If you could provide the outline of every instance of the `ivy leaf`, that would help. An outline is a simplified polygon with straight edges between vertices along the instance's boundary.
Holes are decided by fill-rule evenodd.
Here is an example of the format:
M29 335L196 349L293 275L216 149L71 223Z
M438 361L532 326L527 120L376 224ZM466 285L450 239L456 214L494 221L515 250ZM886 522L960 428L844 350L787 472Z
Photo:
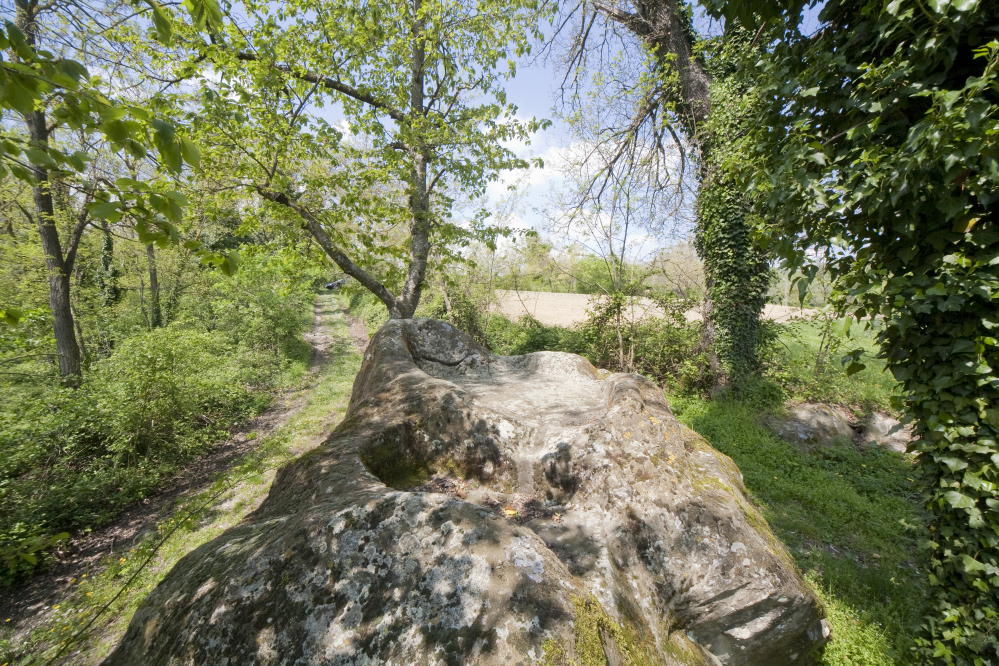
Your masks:
M944 497L949 504L955 508L962 509L968 509L975 506L975 501L971 498L955 491L949 491L943 495Z
M865 369L866 369L866 365L862 363L854 361L850 363L846 369L846 373L848 377L853 375Z

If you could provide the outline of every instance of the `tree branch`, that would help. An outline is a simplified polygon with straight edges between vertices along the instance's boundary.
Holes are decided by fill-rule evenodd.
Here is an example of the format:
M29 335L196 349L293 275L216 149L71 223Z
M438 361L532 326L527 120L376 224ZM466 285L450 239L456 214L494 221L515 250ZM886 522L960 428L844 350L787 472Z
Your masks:
M379 100L369 93L362 91L335 79L308 72L297 72L290 66L285 64L273 63L271 67L305 81L320 85L327 89L340 93L373 107L384 111L393 119L399 122L405 122L406 114ZM237 54L238 60L259 62L260 58L256 54L247 52L241 52Z
M73 268L78 247L84 231L89 222L89 212L87 205L91 199L89 192L85 199L78 215L77 220L71 232L67 248L66 257L64 263L64 269L67 274L71 273Z
M257 185L256 190L261 196L267 200L293 210L304 222L307 229L326 254L348 275L354 278L363 286L379 298L386 306L391 314L395 313L397 309L396 299L392 295L387 288L354 263L345 253L336 246L321 224L312 213L292 200L285 194L273 191Z

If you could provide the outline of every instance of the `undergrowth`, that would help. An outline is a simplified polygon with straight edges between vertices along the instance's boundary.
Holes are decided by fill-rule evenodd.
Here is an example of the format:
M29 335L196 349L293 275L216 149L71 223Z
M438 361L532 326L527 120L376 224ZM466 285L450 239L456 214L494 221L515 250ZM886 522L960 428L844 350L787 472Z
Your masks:
M274 258L250 256L238 276L214 283L215 297L210 303L192 304L183 310L183 317L162 328L123 332L107 354L92 361L79 386L72 389L55 380L6 374L0 381L0 558L0 585L14 585L51 560L59 540L70 532L95 529L112 521L122 508L154 491L184 463L225 437L231 427L269 406L278 390L296 385L307 370L311 348L300 336L311 325L314 291L308 281L287 285L288 268ZM0 351L18 353L49 325L43 320L5 329ZM45 363L30 355L25 362L40 367Z
M809 321L799 320L777 326L778 335L769 353L768 366L763 375L781 386L786 396L796 402L821 402L839 404L861 412L878 411L894 413L890 398L899 394L898 384L892 375L885 371L885 361L877 357L876 331L872 329L861 331L859 326L851 329L849 339L837 336L828 323L821 320ZM847 351L856 348L863 349L866 368L849 377L840 359Z
M0 625L0 663L12 666L40 666L51 662L59 653L59 664L87 665L100 663L119 641L137 607L180 558L239 522L266 497L276 469L309 449L342 418L348 403L353 380L361 364L342 319L326 298L335 344L329 349L327 363L310 378L303 389L305 404L288 422L267 437L262 437L254 451L221 475L206 489L165 510L156 525L137 541L104 560L88 574L73 580L60 600L47 609L43 620L26 633L7 622Z

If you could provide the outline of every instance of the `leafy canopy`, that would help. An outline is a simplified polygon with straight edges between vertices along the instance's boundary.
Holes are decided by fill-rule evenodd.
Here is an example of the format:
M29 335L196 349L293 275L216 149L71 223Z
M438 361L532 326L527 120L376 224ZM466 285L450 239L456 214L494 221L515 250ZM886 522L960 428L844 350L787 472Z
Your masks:
M527 53L538 6L534 0L421 1L383 0L361 3L299 0L282 4L246 2L244 19L228 23L225 31L198 45L191 57L209 61L219 82L206 81L206 114L200 130L214 149L211 158L221 185L253 189L272 204L282 207L289 222L305 223L333 261L375 293L392 309L395 299L389 289L414 290L408 302L414 309L426 264L459 259L458 249L477 233L488 233L481 210L460 223L451 219L454 202L478 199L502 170L528 166L508 147L511 140L527 141L544 122L519 119L502 86L515 72L514 57Z

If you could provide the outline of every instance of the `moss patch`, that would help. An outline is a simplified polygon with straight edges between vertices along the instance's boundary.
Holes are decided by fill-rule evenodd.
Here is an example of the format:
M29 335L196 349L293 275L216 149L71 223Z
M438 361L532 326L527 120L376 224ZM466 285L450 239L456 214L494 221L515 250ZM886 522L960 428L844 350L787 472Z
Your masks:
M608 665L607 650L616 651L627 666L652 666L659 663L654 646L648 646L638 636L638 632L632 628L620 625L609 616L596 598L591 595L590 597L576 596L572 598L576 615L575 625L576 653L581 666L604 666Z

